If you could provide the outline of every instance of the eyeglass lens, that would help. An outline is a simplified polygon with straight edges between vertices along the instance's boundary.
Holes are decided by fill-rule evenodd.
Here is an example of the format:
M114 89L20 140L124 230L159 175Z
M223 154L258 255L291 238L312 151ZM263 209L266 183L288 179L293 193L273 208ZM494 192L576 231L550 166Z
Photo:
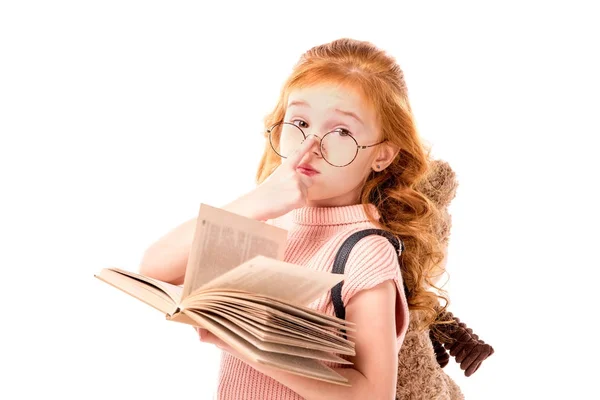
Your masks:
M352 162L356 156L358 150L356 142L352 136L339 131L333 131L324 135L321 139L320 148L322 157L329 163L335 166L345 166ZM284 122L273 127L270 134L271 145L276 153L282 157L286 158L290 156L296 149L300 147L305 138L303 131L294 124Z

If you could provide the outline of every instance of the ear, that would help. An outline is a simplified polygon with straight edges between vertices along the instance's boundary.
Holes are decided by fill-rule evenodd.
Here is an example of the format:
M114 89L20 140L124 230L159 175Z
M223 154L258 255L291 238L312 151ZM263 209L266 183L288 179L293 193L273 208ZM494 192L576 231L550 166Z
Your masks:
M383 170L389 166L393 161L398 154L400 150L400 148L393 144L387 141L380 145L375 157L372 163L371 167L374 171L378 172Z

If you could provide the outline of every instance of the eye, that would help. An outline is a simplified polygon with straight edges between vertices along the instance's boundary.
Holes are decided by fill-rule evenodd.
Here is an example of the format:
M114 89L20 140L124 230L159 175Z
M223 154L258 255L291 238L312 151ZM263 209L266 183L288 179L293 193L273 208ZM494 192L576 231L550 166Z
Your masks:
M308 126L308 125L305 121L297 119L291 121L292 123L293 124L301 128L307 128ZM302 125L303 124L305 125Z
M334 130L336 132L342 137L352 136L352 133L346 129L342 128L338 128Z

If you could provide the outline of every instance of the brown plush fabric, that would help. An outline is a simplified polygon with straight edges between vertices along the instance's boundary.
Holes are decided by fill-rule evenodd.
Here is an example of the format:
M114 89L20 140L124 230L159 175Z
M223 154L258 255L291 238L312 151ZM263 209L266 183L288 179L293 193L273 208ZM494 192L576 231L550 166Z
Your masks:
M429 173L427 179L421 182L416 189L430 199L437 207L441 212L443 216L436 227L436 231L439 238L443 243L448 243L450 232L452 219L447 209L453 199L455 198L458 185L456 175L448 163L442 160L433 160L430 164Z
M457 323L453 325L440 325L439 329L446 335L450 337L450 340L444 342L443 347L450 352L450 356L454 357L467 377L471 376L480 366L482 362L494 353L493 347L481 340L475 333L456 317L449 312L444 312L441 318L454 320ZM440 354L441 350L437 348L436 355ZM438 363L441 362L438 355Z
M397 387L397 399L424 400L463 400L464 396L456 383L443 371L436 358L432 343L429 337L429 331L420 332L415 328L418 312L411 312L411 319L405 340L399 354L398 382Z
M493 354L493 348L481 340L462 322L447 311L438 315L438 320L453 321L453 324L437 325L435 330L442 335L435 335L429 330L419 332L416 327L420 317L418 312L411 310L409 327L399 357L397 399L424 400L438 399L443 400L462 400L464 396L456 383L441 369L448 364L450 356L455 357L467 376L471 376L486 358ZM442 218L434 228L442 242L448 244L451 226L451 216L446 208L455 197L458 183L454 172L446 161L435 160L430 163L430 172L426 181L422 182L417 189L431 200L441 212ZM436 337L445 337L442 343Z
M430 163L429 171L427 179L419 183L418 190L429 198L434 204L440 208L447 208L455 197L458 185L458 182L455 173L447 162L442 160L432 160Z

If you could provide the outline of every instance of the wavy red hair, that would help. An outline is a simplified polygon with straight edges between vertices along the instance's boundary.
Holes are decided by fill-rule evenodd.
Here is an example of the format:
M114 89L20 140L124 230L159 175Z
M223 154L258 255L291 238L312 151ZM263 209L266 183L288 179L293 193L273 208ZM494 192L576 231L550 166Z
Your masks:
M397 146L401 150L393 162L383 172L370 174L364 185L361 196L361 203L375 205L381 217L377 222L371 214L371 221L380 227L393 233L402 239L406 248L401 257L400 264L403 279L408 291L409 310L422 311L419 328L426 329L436 322L436 318L448 305L448 299L442 289L435 286L436 279L444 269L444 246L434 229L442 218L438 209L428 197L418 191L419 183L427 179L430 163L430 150L419 137L410 105L404 74L395 59L369 42L344 38L311 48L303 54L283 86L276 107L264 118L266 145L256 176L258 184L264 181L282 161L271 148L266 129L283 120L288 97L291 90L316 85L333 83L354 89L374 108L382 138ZM440 298L445 304L440 305Z

